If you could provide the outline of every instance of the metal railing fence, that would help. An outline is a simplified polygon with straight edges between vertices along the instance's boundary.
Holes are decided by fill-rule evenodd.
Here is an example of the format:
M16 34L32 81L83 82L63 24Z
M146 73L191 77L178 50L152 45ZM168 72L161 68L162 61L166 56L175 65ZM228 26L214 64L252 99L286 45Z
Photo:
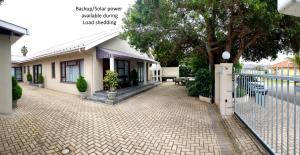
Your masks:
M234 109L235 113L266 146L275 154L300 154L300 77L298 73L300 71L296 68L276 68L274 69L269 69L264 71L252 70L239 70L234 71Z

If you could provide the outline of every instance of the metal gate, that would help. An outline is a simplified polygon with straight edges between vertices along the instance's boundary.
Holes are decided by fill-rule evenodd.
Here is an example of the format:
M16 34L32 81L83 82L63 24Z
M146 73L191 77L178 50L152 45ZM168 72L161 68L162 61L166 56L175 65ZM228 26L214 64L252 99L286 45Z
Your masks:
M300 154L300 82L299 69L293 68L274 68L276 69L256 70L234 70L234 112L270 150L275 154Z

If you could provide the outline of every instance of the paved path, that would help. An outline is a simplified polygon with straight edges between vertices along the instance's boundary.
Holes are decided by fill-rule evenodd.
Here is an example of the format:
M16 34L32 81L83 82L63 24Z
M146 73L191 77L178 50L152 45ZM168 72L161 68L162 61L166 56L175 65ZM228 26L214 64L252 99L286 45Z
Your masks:
M23 85L24 93L23 97L19 102L14 114L10 115L0 115L0 154L61 154L62 149L67 148L71 150L70 154L193 154L197 155L204 154L234 154L232 144L224 129L219 116L211 105L207 103L201 103L197 98L187 97L185 87L167 84L163 84L157 87L114 106L106 105L88 101L82 101L76 96L57 92L45 89L41 89Z

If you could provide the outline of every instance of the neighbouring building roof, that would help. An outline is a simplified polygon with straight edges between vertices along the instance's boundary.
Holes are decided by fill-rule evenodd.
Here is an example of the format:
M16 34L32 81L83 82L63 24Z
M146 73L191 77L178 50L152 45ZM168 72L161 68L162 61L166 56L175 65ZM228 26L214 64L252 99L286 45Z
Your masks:
M277 68L275 67L282 68L286 68L290 67L291 68L296 67L292 61L288 59L285 60L280 62L273 65L272 64L272 68Z
M113 29L115 30L111 30L98 33L88 36L87 36L64 43L50 48L43 51L32 54L22 58L18 58L20 59L15 61L21 63L22 63L36 60L44 58L56 56L66 54L77 52L81 51L79 50L83 50L85 51L97 46L98 45L107 41L120 35L121 31L121 29ZM148 59L155 60L151 57L145 55L147 54L141 53L137 51L136 53L132 53L132 55L139 55L146 60L150 60ZM17 57L12 57L12 59L16 58ZM126 51L124 51L124 54L126 54Z
M6 21L0 20L0 34L8 35L12 36L11 40L11 44L15 43L18 39L24 35L28 35L29 33L29 31L27 29L17 25L10 23Z

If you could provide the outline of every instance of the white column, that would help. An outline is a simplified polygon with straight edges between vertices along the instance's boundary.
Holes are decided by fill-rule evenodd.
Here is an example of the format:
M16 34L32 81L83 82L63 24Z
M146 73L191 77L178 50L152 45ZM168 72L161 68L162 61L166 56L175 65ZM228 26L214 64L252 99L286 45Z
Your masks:
M232 95L233 89L233 83L232 79L233 73L233 68L232 70L233 64L231 63L221 63L220 65L216 65L215 68L215 80L219 80L215 82L215 101L218 106L219 106L220 112L222 117L233 115L234 111L233 110L234 108Z
M111 56L109 60L111 61L109 61L110 63L110 71L114 71L114 56Z
M143 71L144 79L144 83L143 81L144 85L147 84L147 72L146 74L147 70L147 64L145 60L144 62L144 70L143 68L144 72Z
M156 63L156 81L158 81L158 63Z
M0 48L0 87L1 85L0 94L0 113L4 114L8 114L12 113L12 90L11 71L11 45L10 41L9 36L4 35L0 35L0 43L1 41Z

